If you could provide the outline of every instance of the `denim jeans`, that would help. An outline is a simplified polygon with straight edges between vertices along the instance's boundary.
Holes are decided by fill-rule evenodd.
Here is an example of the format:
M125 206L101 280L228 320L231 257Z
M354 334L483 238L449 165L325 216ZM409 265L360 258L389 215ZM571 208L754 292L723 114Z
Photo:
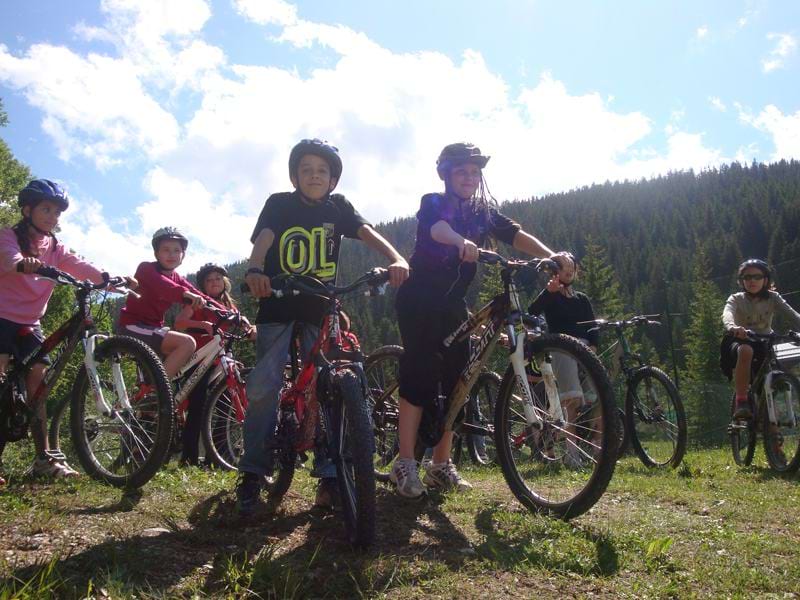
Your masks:
M245 416L243 441L244 451L239 463L239 471L253 473L259 475L268 475L273 472L272 453L266 450L274 439L276 432L280 392L284 382L284 371L289 355L289 349L294 322L286 323L257 324L257 363L247 379L248 408ZM300 358L307 358L319 334L319 327L303 323L300 337ZM311 475L324 478L336 476L335 465L321 452L315 450L314 471Z

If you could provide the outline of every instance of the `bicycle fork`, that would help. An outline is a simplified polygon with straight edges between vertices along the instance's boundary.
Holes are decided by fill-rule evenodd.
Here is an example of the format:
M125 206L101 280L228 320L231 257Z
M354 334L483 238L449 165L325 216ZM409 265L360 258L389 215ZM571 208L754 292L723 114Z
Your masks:
M107 417L115 416L115 412L106 401L101 388L100 381L97 371L97 364L94 355L98 341L106 340L108 336L100 334L93 334L83 340L84 350L84 363L89 381L95 396L96 407L99 413ZM114 360L112 364L112 379L116 396L124 410L131 410L127 392L120 364Z
M776 425L786 425L793 428L797 426L797 421L793 406L792 390L791 385L786 392L785 411L786 409L785 422L780 424L776 411L774 401L772 383L773 375L773 371L769 371L766 376L764 383L764 388L766 400L769 423Z
M510 339L516 339L514 350L510 356L510 361L513 367L518 387L523 390L523 410L527 424L538 429L543 428L543 421L537 412L527 375L525 364L524 347L527 333L524 329L517 334L510 325L509 329ZM554 420L564 422L564 415L558 391L556 379L549 356L545 355L544 361L539 365L544 381L547 399L547 410L550 417Z

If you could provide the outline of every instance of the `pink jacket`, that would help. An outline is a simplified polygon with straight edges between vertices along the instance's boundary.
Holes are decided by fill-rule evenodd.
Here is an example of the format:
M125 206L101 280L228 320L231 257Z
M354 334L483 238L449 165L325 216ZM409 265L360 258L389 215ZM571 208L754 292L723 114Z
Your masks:
M37 325L47 309L47 305L56 284L52 281L39 278L32 274L24 274L16 271L16 265L23 257L14 231L10 228L0 229L0 318L24 325ZM72 253L61 243L48 236L33 238L39 249L38 259L44 263L67 272L78 279L89 279L97 284L102 281L101 271Z

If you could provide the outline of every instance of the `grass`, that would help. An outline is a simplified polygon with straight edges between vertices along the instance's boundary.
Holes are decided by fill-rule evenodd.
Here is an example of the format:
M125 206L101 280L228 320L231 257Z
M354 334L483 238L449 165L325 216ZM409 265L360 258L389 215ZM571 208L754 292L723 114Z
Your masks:
M12 476L0 498L0 598L218 598L368 598L589 597L717 597L790 596L800 589L800 532L795 517L800 496L797 477L777 477L768 471L760 449L753 467L735 468L727 450L690 451L680 470L650 471L631 456L621 461L607 493L592 511L568 523L529 514L513 499L499 470L469 468L464 471L476 488L465 494L432 494L420 501L403 501L387 488L378 487L379 540L369 553L354 553L345 541L339 516L313 510L314 481L301 470L276 514L263 514L244 524L233 513L234 474L170 467L160 472L140 496L128 496L87 479L39 484L18 476L23 464L15 448L8 448L6 465Z

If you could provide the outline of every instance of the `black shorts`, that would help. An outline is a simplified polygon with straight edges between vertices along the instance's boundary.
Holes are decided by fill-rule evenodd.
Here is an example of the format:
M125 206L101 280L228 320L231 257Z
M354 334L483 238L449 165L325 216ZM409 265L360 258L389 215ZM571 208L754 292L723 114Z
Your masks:
M766 343L759 341L752 341L745 339L740 339L726 334L722 339L720 347L720 367L723 373L729 380L732 379L734 370L738 359L738 348L743 345L751 346L754 352L751 370L751 376L758 371L766 357Z
M162 346L165 336L171 329L167 327L159 327L137 324L131 324L123 326L118 324L116 331L119 335L123 335L135 338L143 342L155 351L159 356L163 358Z
M40 326L23 325L4 319L0 319L0 354L4 354L13 355L16 360L22 360L38 350L44 340L43 332ZM45 354L37 362L49 365L51 361Z
M469 340L453 344L443 354L441 344L445 337L451 333L469 316L465 301L457 300L446 304L431 297L422 290L405 285L398 291L396 305L398 322L404 350L399 367L399 394L411 404L420 407L430 406L438 395L440 381L442 393L447 397L452 391L469 358Z

